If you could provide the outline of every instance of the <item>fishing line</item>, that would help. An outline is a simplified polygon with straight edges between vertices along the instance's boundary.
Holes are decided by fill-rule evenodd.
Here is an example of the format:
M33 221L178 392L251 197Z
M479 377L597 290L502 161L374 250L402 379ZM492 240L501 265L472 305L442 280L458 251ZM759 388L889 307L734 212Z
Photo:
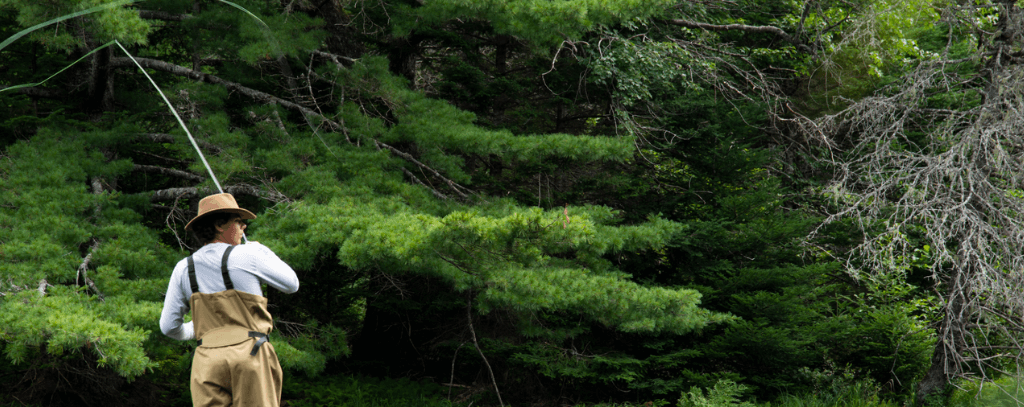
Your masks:
M161 89L134 57L115 39L114 42L135 64L150 82L158 92L161 97L184 131L208 172L215 185L220 193L224 193L222 188L212 169L191 133L170 102ZM243 230L242 235L242 240L246 243L248 242L245 234Z
M224 193L221 186L204 155L201 151L197 143L185 124L160 88L133 56L115 39L115 44L131 59L150 82L158 92L188 137L203 163L217 188L220 193Z

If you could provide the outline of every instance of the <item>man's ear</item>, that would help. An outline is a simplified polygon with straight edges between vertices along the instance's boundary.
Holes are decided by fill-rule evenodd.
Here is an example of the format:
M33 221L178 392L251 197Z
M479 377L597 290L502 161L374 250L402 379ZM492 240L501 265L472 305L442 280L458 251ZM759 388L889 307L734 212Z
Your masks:
M232 219L219 225L215 225L215 231L216 229L218 235L224 232L228 227L234 220Z

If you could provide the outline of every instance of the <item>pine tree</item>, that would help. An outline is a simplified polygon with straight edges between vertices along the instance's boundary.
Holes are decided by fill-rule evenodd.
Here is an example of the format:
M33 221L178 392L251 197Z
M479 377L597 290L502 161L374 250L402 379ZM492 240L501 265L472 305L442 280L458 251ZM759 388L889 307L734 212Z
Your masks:
M780 181L771 148L785 141L784 85L812 66L836 11L855 12L847 2L784 3L753 1L725 9L702 2L584 1L291 2L123 2L35 3L11 0L0 4L0 31L4 37L71 12L84 13L45 27L0 49L0 80L7 87L0 94L0 183L0 338L6 355L0 371L64 373L85 363L83 381L100 371L121 377L183 384L190 344L170 342L155 329L161 299L172 264L195 248L183 229L200 197L217 191L215 180L260 216L249 228L250 237L271 247L297 270L303 288L293 297L268 293L278 325L272 339L284 366L296 378L341 370L439 377L489 388L500 405L502 396L527 400L530 390L558 384L573 392L618 398L616 385L644 395L666 395L727 378L745 380L763 395L795 383L791 372L817 363L810 344L825 338L819 319L829 262L801 257L799 238L816 218L793 208L792 182ZM149 78L167 97L211 166L207 170ZM739 360L771 348L773 372ZM130 404L115 385L101 386L103 398ZM59 390L68 397L97 397L75 386Z

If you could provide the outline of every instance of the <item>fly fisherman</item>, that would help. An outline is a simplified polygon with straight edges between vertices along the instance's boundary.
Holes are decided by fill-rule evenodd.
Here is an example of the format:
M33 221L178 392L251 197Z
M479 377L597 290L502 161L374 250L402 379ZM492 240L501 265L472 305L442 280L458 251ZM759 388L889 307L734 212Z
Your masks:
M171 276L160 320L160 328L165 335L178 340L199 339L193 359L190 386L194 406L279 406L281 402L283 375L275 350L266 338L273 328L272 318L267 309L267 299L262 295L261 282L290 295L298 290L299 283L295 272L268 248L255 242L240 245L247 220L256 218L252 212L239 207L231 194L223 193L205 197L200 201L198 215L186 225L204 245L192 255L178 262ZM191 309L193 321L183 324L183 317Z

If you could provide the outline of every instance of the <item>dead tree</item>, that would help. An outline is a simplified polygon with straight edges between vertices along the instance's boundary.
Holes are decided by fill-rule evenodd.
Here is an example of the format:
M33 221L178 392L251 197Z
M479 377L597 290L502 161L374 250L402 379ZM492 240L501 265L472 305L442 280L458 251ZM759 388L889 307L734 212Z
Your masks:
M1024 117L1024 55L1018 51L1024 43L1024 14L1013 0L993 1L999 17L994 27L968 27L977 8L952 6L943 15L950 27L972 29L980 40L974 58L954 60L945 52L939 59L922 62L898 84L817 122L818 128L831 137L852 138L856 147L836 163L836 176L826 193L833 198L837 209L826 222L852 218L864 233L863 241L850 254L849 267L859 273L895 273L909 268L913 252L929 246L925 258L931 272L932 289L940 303L940 319L935 323L936 343L929 370L916 388L919 402L959 378L988 381L1001 374L1015 375L1020 371L1024 346L1024 258ZM938 105L938 96L955 102Z

